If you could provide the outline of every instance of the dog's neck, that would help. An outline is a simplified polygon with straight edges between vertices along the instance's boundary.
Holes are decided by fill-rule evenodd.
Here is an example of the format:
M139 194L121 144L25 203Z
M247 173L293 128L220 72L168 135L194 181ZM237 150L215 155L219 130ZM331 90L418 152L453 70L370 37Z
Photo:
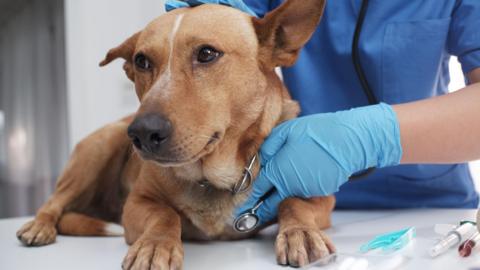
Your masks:
M245 170L254 156L258 154L261 145L273 128L280 122L287 120L296 116L298 112L298 107L297 103L291 100L283 84L274 71L269 72L265 72L267 83L265 91L265 96L261 105L263 109L258 115L254 121L242 129L235 128L231 128L227 130L222 140L217 146L213 152L207 155L198 161L192 164L173 169L176 176L185 180L196 182L196 184L206 184L210 187L223 190L230 192L235 184L243 178ZM252 168L252 174L255 177L259 169L259 158Z

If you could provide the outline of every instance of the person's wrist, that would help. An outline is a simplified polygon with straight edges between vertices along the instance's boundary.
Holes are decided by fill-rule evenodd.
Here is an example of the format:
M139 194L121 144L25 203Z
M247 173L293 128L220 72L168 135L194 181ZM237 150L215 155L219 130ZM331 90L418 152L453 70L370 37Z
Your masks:
M403 151L401 143L400 128L398 119L397 115L392 106L385 103L378 104L384 112L384 122L385 124L383 130L386 135L385 139L381 141L382 149L380 155L378 167L394 166L399 164L402 157Z
M400 139L400 130L398 120L395 112L390 105L381 102L380 104L357 108L343 113L349 113L353 116L348 119L358 132L357 136L361 139L359 153L363 152L364 156L363 164L359 164L357 171L373 167L383 167L399 165L402 155L402 149Z
M402 156L402 150L400 142L400 130L396 114L391 106L384 103L352 109L351 110L335 112L335 128L342 127L339 141L335 144L342 149L337 152L343 152L341 162L349 173L353 174L372 167L385 167L399 164Z

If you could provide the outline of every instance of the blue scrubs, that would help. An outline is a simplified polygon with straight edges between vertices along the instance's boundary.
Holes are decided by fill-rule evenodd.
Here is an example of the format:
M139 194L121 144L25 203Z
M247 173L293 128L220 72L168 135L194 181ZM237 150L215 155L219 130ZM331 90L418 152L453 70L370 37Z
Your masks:
M378 100L390 104L402 103L445 94L450 80L448 66L450 55L458 56L465 74L480 66L480 0L370 0L360 40L360 59L368 80ZM351 46L356 22L361 5L362 0L329 0L327 4L322 22L307 45L302 51L296 64L292 67L283 69L284 79L294 98L300 102L303 115L343 110L368 104L354 69L351 58ZM404 165L379 169L369 176L343 185L337 195L337 208L359 209L372 208L446 207L465 208L476 208L479 200L467 164L445 165ZM260 17L283 1L244 0Z

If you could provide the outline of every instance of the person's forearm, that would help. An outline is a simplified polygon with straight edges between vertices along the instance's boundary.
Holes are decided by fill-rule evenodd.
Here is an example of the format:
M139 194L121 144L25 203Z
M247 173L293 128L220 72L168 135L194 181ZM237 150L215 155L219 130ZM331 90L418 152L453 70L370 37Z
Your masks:
M420 101L392 106L399 120L401 140L403 151L401 163L457 163L480 159L480 70L471 73L469 77L472 84L465 88L453 93L442 96Z

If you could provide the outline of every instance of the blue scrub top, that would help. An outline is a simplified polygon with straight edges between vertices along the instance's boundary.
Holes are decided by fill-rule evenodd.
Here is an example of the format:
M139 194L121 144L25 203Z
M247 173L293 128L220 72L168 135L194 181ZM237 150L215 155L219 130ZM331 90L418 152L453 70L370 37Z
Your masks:
M403 103L445 94L450 79L448 66L450 55L457 55L465 74L480 66L480 0L370 0L360 39L360 59L370 85L379 100L389 104ZM321 23L312 38L301 52L299 59L293 67L283 69L284 80L294 98L301 103L302 115L343 110L368 104L352 64L351 47L356 23L362 0L329 0ZM403 165L379 169L367 177L349 182L341 187L336 195L338 208L360 209L371 208L445 207L476 208L479 200L467 164L443 165ZM283 1L244 0L260 17Z

